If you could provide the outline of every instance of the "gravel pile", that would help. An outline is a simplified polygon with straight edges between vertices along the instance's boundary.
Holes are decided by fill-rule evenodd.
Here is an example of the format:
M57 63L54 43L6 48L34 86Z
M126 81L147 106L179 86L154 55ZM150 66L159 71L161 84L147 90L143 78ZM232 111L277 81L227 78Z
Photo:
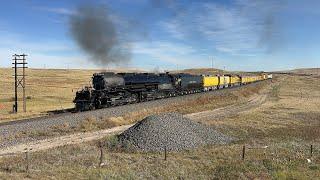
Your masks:
M177 151L186 149L190 149L198 147L202 145L213 144L225 144L231 142L231 138L211 128L201 124L194 122L180 114L176 113L164 113L166 114L154 115L147 117L141 121L118 136L120 142L122 146L139 151L150 152L156 152L163 151L166 146L167 151Z

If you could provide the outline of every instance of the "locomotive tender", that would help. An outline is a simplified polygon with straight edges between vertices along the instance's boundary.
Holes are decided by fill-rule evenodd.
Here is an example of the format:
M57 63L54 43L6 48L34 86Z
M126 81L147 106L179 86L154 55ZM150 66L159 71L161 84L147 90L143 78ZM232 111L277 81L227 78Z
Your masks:
M162 73L158 74L152 73L123 73L103 72L93 74L92 81L92 87L87 87L77 92L74 101L76 110L83 111L96 109L113 106L122 105L130 103L135 103L152 100L201 92L205 91L242 85L267 79L271 77L265 74L252 76L244 76L228 75L218 76L198 75L194 75L183 73L172 74L168 73Z

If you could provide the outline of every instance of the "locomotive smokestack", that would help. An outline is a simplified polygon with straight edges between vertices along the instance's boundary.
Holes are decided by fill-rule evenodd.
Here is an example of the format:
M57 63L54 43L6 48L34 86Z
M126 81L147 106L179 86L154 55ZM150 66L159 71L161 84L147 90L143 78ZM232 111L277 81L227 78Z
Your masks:
M105 67L110 64L120 64L129 61L130 53L129 49L122 44L119 39L117 29L109 14L107 6L82 5L77 8L75 13L70 16L70 20L69 22L71 35L80 48L91 57L91 60L96 64Z

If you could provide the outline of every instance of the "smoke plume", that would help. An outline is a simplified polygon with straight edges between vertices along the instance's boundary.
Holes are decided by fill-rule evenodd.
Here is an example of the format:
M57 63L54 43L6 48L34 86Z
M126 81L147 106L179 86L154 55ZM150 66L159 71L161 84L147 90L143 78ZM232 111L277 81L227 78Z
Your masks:
M73 38L80 48L91 57L91 60L96 64L105 67L111 64L122 64L128 62L130 58L130 51L129 47L124 44L122 39L119 39L118 32L114 23L112 20L110 15L106 6L82 5L77 8L75 13L70 16L70 31Z
M268 1L266 2L261 2L256 4L257 8L255 8L260 10L257 14L261 19L262 28L260 31L259 36L258 47L262 47L266 48L266 53L272 53L276 51L281 50L283 45L285 45L285 37L282 31L282 25L281 19L279 13L281 13L285 8L286 4L285 1Z

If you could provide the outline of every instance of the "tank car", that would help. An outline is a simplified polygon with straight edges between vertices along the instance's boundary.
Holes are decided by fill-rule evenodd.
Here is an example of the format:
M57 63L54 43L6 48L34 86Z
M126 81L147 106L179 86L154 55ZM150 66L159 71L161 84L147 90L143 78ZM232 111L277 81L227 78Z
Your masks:
M194 75L188 74L181 73L177 74L171 74L171 76L173 79L174 85L175 83L176 92L182 95L187 94L203 91L203 77L199 75Z

